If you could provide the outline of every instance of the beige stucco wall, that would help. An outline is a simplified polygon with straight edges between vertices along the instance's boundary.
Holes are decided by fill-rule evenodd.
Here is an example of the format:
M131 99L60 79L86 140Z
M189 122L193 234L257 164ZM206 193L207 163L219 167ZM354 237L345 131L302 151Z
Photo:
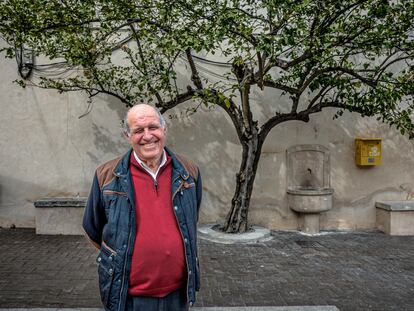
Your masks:
M87 195L95 168L98 164L126 151L128 147L120 132L120 121L126 110L122 103L105 96L95 97L91 113L79 118L88 108L87 97L78 93L59 94L55 91L30 88L23 89L11 82L18 78L15 61L0 58L0 103L1 107L0 122L1 126L0 147L0 226L11 226L33 227L35 214L32 202L41 197ZM309 123L291 122L280 125L270 133L264 146L251 203L250 222L274 229L295 229L297 225L297 216L287 208L286 187L286 149L296 144L322 144L331 151L331 185L335 190L333 208L321 216L321 227L325 229L366 229L375 227L375 201L389 199L400 200L414 197L414 143L388 127L370 119L347 113L338 120L331 120L334 112L328 110L312 117ZM168 119L168 145L175 151L189 155L200 165L203 176L203 204L199 221L206 223L222 221L228 211L235 184L235 174L239 166L241 149L235 132L228 119L219 108L203 108L197 113L188 117L182 116L186 105L169 113L174 116ZM358 136L383 138L383 162L382 166L366 169L357 168L354 162L354 138ZM255 108L254 113L259 120L263 120L279 106L285 104L278 96L253 90L253 98L258 102L268 103L264 108Z
M18 78L15 61L0 58L0 103L1 107L0 122L1 126L0 147L0 226L12 226L34 227L34 212L33 201L42 197L87 195L95 167L101 162L112 158L128 147L122 138L119 120L125 111L125 107L104 97L99 98L93 103L93 112L82 118L78 119L87 109L86 97L77 93L59 94L55 91L38 89L29 87L23 89L11 81Z

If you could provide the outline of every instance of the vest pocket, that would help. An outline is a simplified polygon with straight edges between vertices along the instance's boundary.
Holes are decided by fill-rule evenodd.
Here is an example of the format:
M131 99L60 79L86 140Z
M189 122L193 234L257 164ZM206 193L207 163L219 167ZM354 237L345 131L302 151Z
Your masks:
M111 290L114 277L115 269L115 259L116 253L109 249L104 242L102 242L101 249L99 254L96 260L98 264L99 288L100 288L101 300L104 306L108 308L110 301Z
M123 192L112 190L103 190L103 195L112 195L125 196L126 198L127 194L124 192Z

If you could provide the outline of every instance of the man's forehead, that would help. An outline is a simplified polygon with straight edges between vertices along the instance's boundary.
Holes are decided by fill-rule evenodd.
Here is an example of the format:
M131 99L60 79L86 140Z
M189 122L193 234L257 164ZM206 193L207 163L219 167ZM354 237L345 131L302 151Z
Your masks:
M130 122L133 124L155 124L160 125L160 121L158 116L148 115L140 115L138 116L131 116L128 121L129 122Z
M140 107L136 109L134 109L135 107L130 110L128 114L128 118L129 120L146 121L150 121L154 119L158 121L159 123L159 116L155 109L149 106L148 107L144 106L145 107Z
M147 104L139 104L132 106L128 111L128 115L137 114L156 113L157 113L156 109L152 106Z
M139 120L155 120L153 119L159 120L159 118L157 114L151 114L147 113L149 114L138 114L132 115L133 118Z
M152 125L160 126L161 124L158 119L150 118L144 118L140 119L138 118L129 121L133 124L131 124L131 127L137 127L154 126Z

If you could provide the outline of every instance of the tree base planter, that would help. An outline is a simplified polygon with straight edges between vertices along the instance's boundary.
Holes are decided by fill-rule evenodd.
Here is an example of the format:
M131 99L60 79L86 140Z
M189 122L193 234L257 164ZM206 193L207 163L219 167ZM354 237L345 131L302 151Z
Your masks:
M384 232L390 235L414 235L414 201L385 201L381 202L376 202L376 223L379 230Z
M226 233L222 231L216 230L217 225L211 224L204 224L198 226L198 238L202 239L217 243L226 244L242 244L259 243L271 240L272 238L270 230L262 227L256 226L252 226L252 230L244 233Z
M35 209L35 216L36 234L63 235L83 235L82 222L83 214L86 203L86 198L78 197L80 198L47 198L35 201L34 203Z

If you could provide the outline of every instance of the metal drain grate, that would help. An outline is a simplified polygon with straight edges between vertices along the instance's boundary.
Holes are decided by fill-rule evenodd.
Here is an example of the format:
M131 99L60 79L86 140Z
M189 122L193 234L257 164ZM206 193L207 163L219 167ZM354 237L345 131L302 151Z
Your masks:
M321 247L323 246L319 243L315 241L307 240L298 240L294 242L304 248L312 248L317 247Z

